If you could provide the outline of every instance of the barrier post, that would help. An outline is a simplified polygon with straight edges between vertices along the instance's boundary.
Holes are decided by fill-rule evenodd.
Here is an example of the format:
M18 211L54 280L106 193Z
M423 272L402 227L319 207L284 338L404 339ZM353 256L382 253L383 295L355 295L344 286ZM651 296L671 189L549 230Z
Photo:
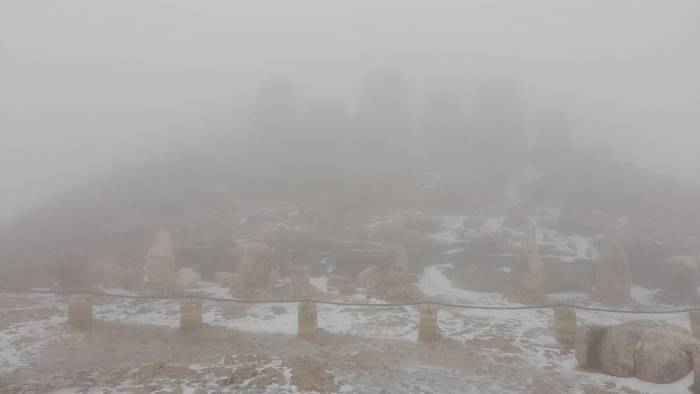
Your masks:
M419 327L419 341L424 342L431 342L436 340L439 338L438 327L438 311L436 305L424 304L419 307L420 314Z
M298 305L298 336L304 338L310 338L316 335L317 328L317 308L316 303L310 302L300 302Z
M568 348L574 347L576 339L577 323L576 310L572 307L554 307L554 318L553 327L554 335L557 340L563 347Z
M695 338L700 339L700 311L690 311L689 313L689 317L691 329L691 333Z
M69 297L68 321L69 326L76 330L87 331L92 329L93 321L92 311L93 309L92 301L88 295L73 295Z
M202 300L197 298L186 298L181 301L180 310L180 329L184 331L195 330L200 328L202 323Z

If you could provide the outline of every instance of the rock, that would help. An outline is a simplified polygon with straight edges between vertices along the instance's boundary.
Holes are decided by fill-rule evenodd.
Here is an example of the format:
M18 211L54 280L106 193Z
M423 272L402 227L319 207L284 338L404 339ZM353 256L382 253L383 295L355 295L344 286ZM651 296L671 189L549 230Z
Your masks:
M353 283L355 281L354 280L351 276L347 275L339 275L333 274L329 276L326 284L328 287L339 288L344 285L348 285Z
M184 288L192 288L196 287L201 280L201 276L191 268L187 267L181 269L176 272L176 278L175 280L176 284Z
M240 244L237 249L239 263L237 272L242 292L247 294L257 289L262 289L269 286L272 273L272 249L263 243L255 241L247 241Z
M358 274L356 282L359 286L364 287L370 288L375 286L379 284L381 280L382 275L380 273L380 269L376 266L372 266L365 269Z
M580 367L585 368L599 368L599 357L598 352L603 333L604 333L604 327L597 325L585 325L577 329L575 345L575 356Z
M636 375L639 379L659 384L665 384L675 382L688 374L692 367L692 351L695 341L690 335L678 330L670 330L664 326L646 329L642 334L641 345L637 350Z
M606 329L602 336L598 353L601 368L607 373L619 377L630 377L634 376L635 370L635 360L637 347L641 339L641 330L648 324L642 324L636 320L619 325L610 327Z
M215 281L224 285L231 287L235 285L237 281L237 277L235 274L228 272L223 271L219 271L214 274Z
M664 384L674 382L687 375L692 367L692 353L700 343L682 328L647 320L638 320L607 328L603 331L598 349L598 358L600 362L600 366L606 373L621 377L630 377L635 376L639 379L658 384ZM594 352L590 348L583 354L583 346L577 357L585 358L586 364L590 364L589 357ZM595 335L589 331L589 340L594 341Z

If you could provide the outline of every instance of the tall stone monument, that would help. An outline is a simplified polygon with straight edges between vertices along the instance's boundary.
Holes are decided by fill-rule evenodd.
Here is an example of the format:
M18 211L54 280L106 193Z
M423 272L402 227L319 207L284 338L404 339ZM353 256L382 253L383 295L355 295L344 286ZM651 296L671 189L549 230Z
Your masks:
M601 241L599 255L599 259L596 266L595 277L595 295L598 300L606 303L615 304L624 304L630 302L630 290L631 282L629 262L623 242L619 237L609 236Z
M272 249L263 243L256 241L247 241L240 244L237 249L238 261L238 266L237 270L240 288L240 292L247 296L257 289L262 289L267 288L270 284L272 272Z
M531 226L527 231L525 244L520 255L518 266L513 269L515 291L517 298L526 303L544 303L546 296L543 281L544 265L540 256L537 235L537 230L535 226Z
M159 231L156 235L153 243L147 255L145 267L145 281L146 291L151 294L159 294L161 295L173 293L175 289L175 255L173 250L169 232L165 231Z

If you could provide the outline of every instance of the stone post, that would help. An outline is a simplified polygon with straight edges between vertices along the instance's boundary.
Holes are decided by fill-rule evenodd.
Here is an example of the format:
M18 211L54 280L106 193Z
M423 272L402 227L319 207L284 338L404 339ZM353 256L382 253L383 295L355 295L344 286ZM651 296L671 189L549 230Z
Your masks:
M694 373L694 381L692 385L688 388L689 392L696 394L700 394L700 349L694 348L692 354L692 362Z
M692 335L697 339L700 339L700 311L692 311L690 312L689 313L689 317Z
M574 307L554 307L554 319L553 326L554 336L561 345L566 348L573 348L576 341L577 323L576 313Z
M302 296L306 294L309 287L310 281L310 266L306 265L296 266L290 267L290 276L292 283L293 289L295 296Z
M429 342L437 340L439 338L438 327L438 310L435 305L425 304L419 307L420 314L419 327L419 341L424 342Z
M298 336L304 338L310 338L315 336L317 328L317 310L316 303L310 302L300 302L298 305Z
M202 300L195 298L186 298L181 301L180 314L180 329L184 331L200 329L202 322Z
M83 295L73 295L69 297L68 322L69 326L77 330L86 331L91 330L93 323L92 311L93 307L90 297Z

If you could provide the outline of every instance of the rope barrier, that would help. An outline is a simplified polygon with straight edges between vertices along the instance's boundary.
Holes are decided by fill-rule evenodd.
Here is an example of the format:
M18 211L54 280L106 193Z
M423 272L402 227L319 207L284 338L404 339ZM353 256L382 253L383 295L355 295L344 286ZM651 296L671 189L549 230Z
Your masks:
M197 299L206 301L240 303L249 304L269 304L310 302L318 304L357 307L380 307L385 308L426 305L427 304L452 308L479 310L524 310L551 309L561 307L566 307L581 310L608 313L635 314L672 314L687 313L695 311L700 311L700 307L665 310L635 310L613 309L562 303L524 306L511 305L493 306L456 304L433 301L422 301L399 303L364 303L342 302L312 299L308 298L298 299L273 300L239 299L212 297L196 295L153 296L114 294L91 291L75 291L41 290L0 288L0 291L35 294L72 295L88 295L127 299L168 300Z

